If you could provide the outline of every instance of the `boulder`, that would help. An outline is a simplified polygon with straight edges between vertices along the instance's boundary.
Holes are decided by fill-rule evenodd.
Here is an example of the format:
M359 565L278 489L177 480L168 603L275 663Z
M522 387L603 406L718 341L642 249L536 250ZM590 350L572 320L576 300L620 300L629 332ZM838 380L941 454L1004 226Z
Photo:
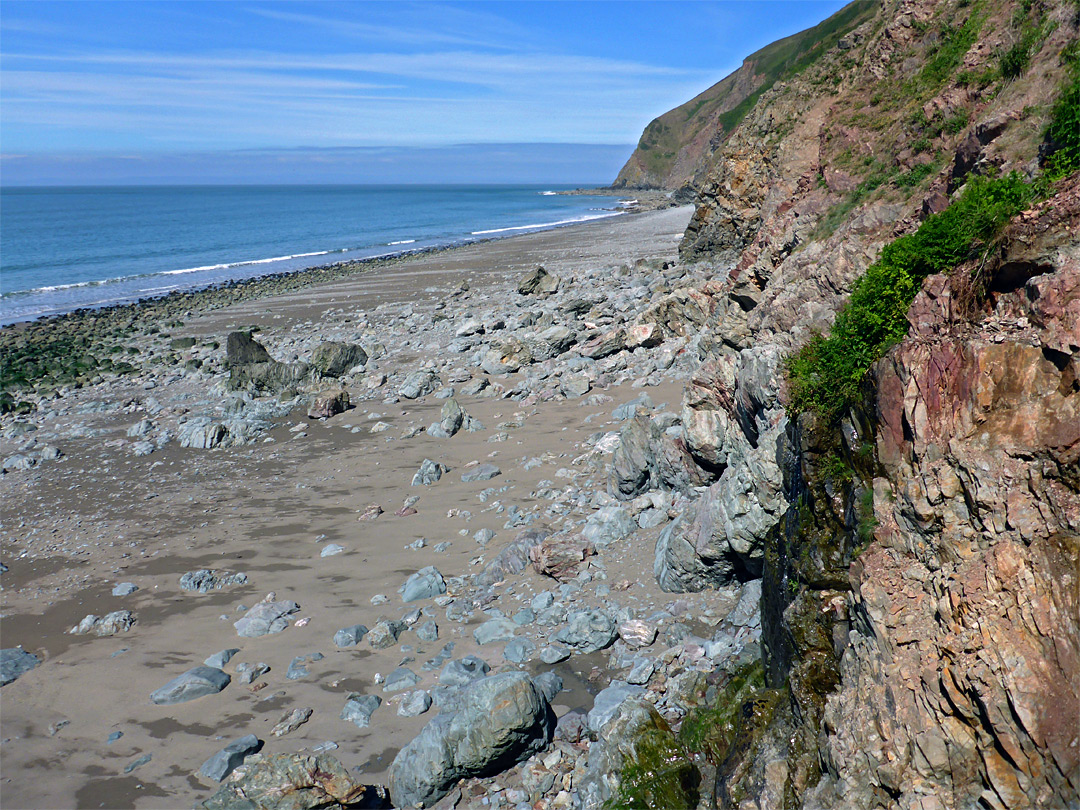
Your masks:
M476 578L476 584L482 586L492 585L503 580L508 576L519 573L525 569L530 563L529 553L533 546L537 545L552 534L549 529L527 529L522 531L486 565L484 569Z
M526 274L519 283L518 292L523 295L549 295L554 293L559 289L560 283L559 277L540 266Z
M479 625L473 632L474 639L478 645L483 645L506 641L514 638L517 626L512 620L504 618L493 618Z
M449 471L450 468L438 462L428 459L424 459L414 476L411 483L412 486L429 486L439 481L444 473Z
M178 434L178 442L181 447L195 449L212 449L222 444L228 435L228 431L224 424L213 420L209 417L199 416L188 420L180 426Z
M260 602L246 612L244 617L233 623L239 637L254 637L282 632L288 626L289 622L288 616L299 611L300 607L297 603L288 600Z
M202 810L343 810L351 808L384 806L380 798L380 789L356 782L339 760L326 755L276 754L271 756L254 755L234 773L233 777L210 798L201 804Z
M568 625L556 635L555 639L580 654L592 653L606 648L612 644L618 635L615 621L605 612L597 610L576 611L568 616Z
M350 403L350 399L348 391L344 389L328 389L315 394L312 399L307 412L308 418L317 419L328 418L348 410Z
M465 686L474 681L485 677L490 670L489 666L484 660L472 655L468 655L461 659L455 659L447 662L439 676L439 683L444 686L453 687Z
M296 388L310 379L310 367L304 362L286 363L271 360L267 362L261 362L231 366L227 389L235 391L247 391L258 394L276 395Z
M645 691L642 687L629 684L623 681L616 680L595 695L593 708L587 713L587 724L589 729L597 735L608 724L623 703L629 699L640 695Z
M151 694L150 698L153 703L160 705L172 705L185 702L222 691L231 681L231 677L220 669L204 666L197 666L178 676Z
M103 617L99 617L92 614L87 615L81 622L70 630L70 634L78 635L93 634L100 637L112 636L129 630L137 621L136 615L128 610L118 610L110 613Z
M626 333L623 327L601 334L578 346L577 351L584 357L596 360L615 354L627 348Z
M481 368L487 373L493 375L500 375L513 373L530 364L534 361L531 351L526 343L516 338L511 337L498 346L491 347L481 358Z
M180 577L179 584L182 590L205 593L228 586L246 584L248 578L246 574L214 569L199 569L194 571L187 572Z
M465 688L461 698L461 710L448 715L440 713L395 758L389 772L390 791L393 804L398 807L429 806L444 796L457 781L463 778L495 774L543 749L550 741L555 723L553 714L547 701L527 674L514 672L498 675L478 681Z
M434 597L446 593L447 587L444 579L438 569L433 566L428 566L410 575L399 591L404 602L409 602Z
M605 506L588 517L581 533L584 538L595 546L603 547L629 536L638 528L636 523L628 510L620 506Z
M440 382L436 374L429 370L416 370L407 375L398 390L399 395L407 399L415 399L428 394L435 390Z
M368 355L362 347L356 344L329 341L321 344L312 355L311 365L320 376L336 378L341 376L356 366L366 364L368 360Z
M382 704L382 699L376 695L363 695L355 693L349 695L339 718L353 723L359 728L369 727L372 714Z
M466 483L488 481L502 474L500 468L493 464L485 463L477 466L469 470L462 474L462 481Z
M220 783L228 776L249 756L259 751L263 743L253 734L248 734L232 742L204 762L199 771L202 776Z
M237 331L231 333L227 336L226 349L226 365L230 368L257 363L273 362L273 359L262 345L253 339L251 333Z
M456 434L462 427L467 417L465 412L454 398L450 398L443 404L440 415L440 421L428 428L428 434L438 438L449 438Z

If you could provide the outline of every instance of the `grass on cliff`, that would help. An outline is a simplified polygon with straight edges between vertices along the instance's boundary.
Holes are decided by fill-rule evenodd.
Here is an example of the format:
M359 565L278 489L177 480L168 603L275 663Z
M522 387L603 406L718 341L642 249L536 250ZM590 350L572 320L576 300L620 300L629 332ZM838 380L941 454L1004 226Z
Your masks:
M1031 201L1032 188L1018 173L1000 177L973 177L959 197L947 210L927 218L916 232L897 239L885 247L880 258L856 282L849 300L838 314L829 338L818 333L786 360L791 412L814 410L831 421L855 402L861 382L872 363L884 355L887 349L905 337L909 328L906 314L923 281L928 275L943 272L979 255L990 245L1005 224Z

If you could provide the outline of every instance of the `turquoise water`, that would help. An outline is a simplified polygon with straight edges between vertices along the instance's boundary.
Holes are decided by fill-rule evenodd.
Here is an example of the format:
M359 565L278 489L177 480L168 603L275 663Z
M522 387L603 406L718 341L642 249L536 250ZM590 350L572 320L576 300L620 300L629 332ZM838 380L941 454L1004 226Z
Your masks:
M0 190L0 322L5 324L84 307L100 306L238 279L344 261L505 236L619 214L618 198L552 195L550 186L164 186L146 187L9 188Z

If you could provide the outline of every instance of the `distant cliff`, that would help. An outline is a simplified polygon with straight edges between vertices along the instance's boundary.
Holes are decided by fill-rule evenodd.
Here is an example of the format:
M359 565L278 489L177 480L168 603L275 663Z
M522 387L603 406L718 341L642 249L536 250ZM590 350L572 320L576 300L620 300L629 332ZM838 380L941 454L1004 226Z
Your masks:
M844 35L871 17L877 7L877 0L856 0L816 26L773 43L747 57L740 68L696 97L652 121L645 129L634 152L613 183L613 187L675 190L692 185L712 154L734 130L762 93L779 81L799 73L824 53L834 48L848 46Z

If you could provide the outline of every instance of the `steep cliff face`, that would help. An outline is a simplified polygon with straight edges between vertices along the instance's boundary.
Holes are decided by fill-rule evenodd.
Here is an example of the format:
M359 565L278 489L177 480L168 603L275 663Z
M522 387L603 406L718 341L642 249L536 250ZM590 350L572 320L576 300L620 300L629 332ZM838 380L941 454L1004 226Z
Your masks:
M1071 1L1000 4L892 0L810 68L765 93L714 155L681 249L684 260L712 270L712 279L697 291L706 314L692 341L702 362L683 395L683 445L712 484L663 534L656 547L655 575L665 590L703 590L760 575L765 688L744 706L741 741L717 767L710 806L758 810L801 807L1004 808L1080 806L1080 214L1080 177L1074 174L1043 191L1043 201L1016 217L996 242L971 250L969 262L925 279L908 313L909 333L862 377L857 402L829 417L785 409L784 359L816 330L827 333L854 283L890 243L945 207L974 174L1038 176L1046 124L1070 70L1080 36L1080 12Z
M867 19L876 7L876 0L856 0L818 25L771 44L747 57L740 68L696 97L652 121L645 129L636 149L612 185L617 188L669 189L694 188L711 156L733 131L761 94L778 81L804 69L822 54L837 46L849 31Z

